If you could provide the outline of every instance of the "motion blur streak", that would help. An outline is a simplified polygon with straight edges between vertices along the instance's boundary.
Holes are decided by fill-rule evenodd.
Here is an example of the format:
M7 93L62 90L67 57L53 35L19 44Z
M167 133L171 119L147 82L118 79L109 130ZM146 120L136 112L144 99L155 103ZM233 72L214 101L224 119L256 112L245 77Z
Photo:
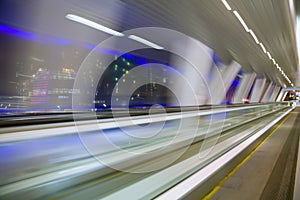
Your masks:
M227 174L242 157L252 150L286 114L288 119L279 129L282 137L289 138L284 147L296 147L293 133L298 133L295 123L298 119L300 100L299 27L300 0L263 0L259 1L233 0L190 0L182 1L156 0L147 1L125 0L41 0L37 1L1 0L0 9L0 199L91 199L134 199L175 198L202 199ZM294 155L284 153L297 151L286 149L282 152L275 146L270 148L292 163ZM244 191L230 186L244 185L238 177L228 188L234 193ZM278 162L274 160L279 169L292 169L290 162ZM262 186L250 192L250 196L261 189L273 191L285 191ZM266 158L251 166L266 166L263 161L272 161L265 153ZM260 178L253 171L242 173ZM267 174L276 174L277 170L270 172L271 166Z
M108 168L104 165L95 161L83 147L77 135L70 132L70 134L66 133L59 136L56 133L66 125L68 129L72 128L72 124L60 124L61 128L50 128L44 127L46 132L48 132L47 136L40 132L40 130L28 130L27 133L32 133L37 132L34 137L29 140L21 140L23 134L19 134L21 138L10 138L10 141L2 142L1 149L1 170L6 171L1 180L1 184L0 193L6 197L17 197L25 191L30 198L35 197L41 197L45 195L53 195L54 190L53 186L59 184L61 190L66 187L75 187L71 190L77 191L75 184L83 182L98 177L99 181L90 184L101 184L103 177L114 170ZM177 120L176 113L171 113L167 121L167 128L163 135L152 140L139 141L134 138L124 135L122 131L109 125L110 129L105 129L105 134L101 137L109 137L111 141L117 144L128 151L135 152L130 157L126 156L120 151L114 151L98 141L97 130L88 130L89 121L83 121L82 126L87 126L86 136L97 145L102 145L100 154L104 157L109 157L110 163L114 165L118 164L123 165L124 169L129 168L143 169L162 162L176 152L182 141L194 136L188 134L193 127L185 127L184 133L172 148L167 157L162 149L174 136L174 120ZM274 117L282 111L286 109L287 104L266 104L253 106L226 108L228 109L216 108L212 113L209 109L198 112L185 111L184 117L195 118L202 118L202 122L200 126L200 131L195 138L195 145L202 141L207 131L216 132L217 126L211 130L207 129L209 125L209 118L214 118L213 124L219 124L218 119L222 113L227 115L223 132L227 129L232 131L232 127L237 127L249 123L253 131L266 124L274 118L261 120L265 116L269 116L272 112ZM193 146L193 154L202 164L193 165L193 171L204 165L210 163L206 160L220 154L229 147L219 143L218 147L203 159L199 159L197 155L200 145ZM238 129L230 132L221 137L236 142L226 144L231 146L235 146L237 141L241 140L248 135L250 129L245 127L248 131L237 134ZM177 168L175 164L173 168L168 168L154 173L150 180L158 183L157 177L162 178ZM162 189L176 183L175 178L161 183L163 185L156 185ZM115 178L120 178L126 175L118 173L107 179L113 183ZM156 187L152 187L148 194L144 192L138 195L156 195L154 191ZM180 166L192 161L190 161L181 159L175 162ZM182 178L187 176L192 172L188 170L177 175ZM102 190L89 195L101 196L106 194ZM156 158L149 159L146 155L150 152L155 153ZM136 117L140 124L149 122L138 118L145 117ZM110 123L110 119L98 121L102 124ZM252 122L256 119L261 121L255 126ZM155 114L152 118L159 120L159 114ZM151 130L144 129L145 133L140 133L147 135ZM140 182L135 182L136 187L141 187ZM122 191L118 192L113 195L122 195ZM130 197L133 193L129 192L125 195ZM137 175L125 174L132 178ZM149 179L145 179L142 183L143 186ZM143 173L137 176L143 177L147 174ZM70 182L64 183L66 178L70 179ZM109 188L113 189L115 186L109 184ZM89 184L82 188L90 187ZM80 195L86 195L83 191ZM13 139L19 142L13 142ZM233 139L234 136L239 138ZM91 175L95 173L99 175ZM12 130L8 128L5 130Z

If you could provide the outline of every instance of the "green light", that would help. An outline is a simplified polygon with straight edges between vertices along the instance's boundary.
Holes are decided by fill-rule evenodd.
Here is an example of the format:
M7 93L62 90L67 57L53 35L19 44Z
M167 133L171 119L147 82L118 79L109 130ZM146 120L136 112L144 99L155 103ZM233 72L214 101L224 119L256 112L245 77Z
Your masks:
M127 66L130 66L130 62L127 62Z
M130 71L126 70L126 74L130 73L128 72Z
M118 65L116 63L114 66L115 71L119 70L118 69Z
M122 58L122 61L125 62L126 61L125 58Z
M122 71L125 72L125 68L123 68Z
M115 77L115 81L118 81L118 79L119 78Z

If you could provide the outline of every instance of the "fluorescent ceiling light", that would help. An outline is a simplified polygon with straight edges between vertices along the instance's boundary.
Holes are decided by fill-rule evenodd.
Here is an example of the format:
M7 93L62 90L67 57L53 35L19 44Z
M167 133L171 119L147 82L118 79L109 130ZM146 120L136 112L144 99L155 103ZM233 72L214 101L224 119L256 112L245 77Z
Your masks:
M277 63L275 61L273 57L272 59L271 59L274 65Z
M272 57L268 51L267 54L270 60L272 59Z
M65 17L70 20L86 25L90 27L101 31L115 36L120 36L118 37L124 36L124 34L109 28L92 21L76 15L72 14L67 14Z
M260 45L264 53L266 53L266 50L263 44L261 42Z
M250 29L249 31L251 35L257 44L259 44L259 42L256 36L252 30Z
M248 27L242 18L236 10L233 11L233 12L243 26L246 31L249 32L249 28Z
M222 0L222 2L226 8L226 9L230 11L231 9L230 5L228 4L226 0Z
M262 42L260 42L255 34L252 29L249 29L247 25L243 19L235 9L233 12L236 17L242 25L246 31L247 32L249 32L257 44L259 44L264 53L266 53L268 56L271 61L272 59L273 64L276 65L277 68L282 74L289 83L293 86L293 85L286 74L284 72L281 68L276 62L274 58L272 58L271 54L267 51L266 50ZM227 9L227 10L231 11L231 7L230 6L226 0L221 0L224 5Z
M135 35L129 35L128 38L136 41L151 47L157 49L164 49L164 48L154 43L140 37Z

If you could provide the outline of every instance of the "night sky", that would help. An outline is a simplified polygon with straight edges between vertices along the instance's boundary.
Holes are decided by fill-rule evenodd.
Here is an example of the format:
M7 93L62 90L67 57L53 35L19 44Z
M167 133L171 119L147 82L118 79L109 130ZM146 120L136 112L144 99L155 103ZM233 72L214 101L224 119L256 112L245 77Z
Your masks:
M15 85L14 82L16 82L16 60L23 55L26 51L25 51L21 41L19 41L19 45L16 39L5 35L4 34L0 34L1 45L0 50L0 65L1 69L0 76L0 95L16 95Z

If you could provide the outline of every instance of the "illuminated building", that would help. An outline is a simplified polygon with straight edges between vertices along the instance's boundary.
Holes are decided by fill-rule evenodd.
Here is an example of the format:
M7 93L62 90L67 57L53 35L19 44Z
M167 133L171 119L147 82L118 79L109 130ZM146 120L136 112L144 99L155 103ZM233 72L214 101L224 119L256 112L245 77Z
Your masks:
M47 102L47 93L49 85L49 80L50 74L48 70L47 69L39 68L32 80L32 86L31 101L30 101L32 105L38 105L45 106Z
M57 72L50 75L49 84L49 88L47 93L49 104L52 107L56 107L59 109L70 109L72 104L72 95L75 93L79 93L79 90L73 89L74 79L75 81L76 74L75 70L71 68L62 68L61 70Z

